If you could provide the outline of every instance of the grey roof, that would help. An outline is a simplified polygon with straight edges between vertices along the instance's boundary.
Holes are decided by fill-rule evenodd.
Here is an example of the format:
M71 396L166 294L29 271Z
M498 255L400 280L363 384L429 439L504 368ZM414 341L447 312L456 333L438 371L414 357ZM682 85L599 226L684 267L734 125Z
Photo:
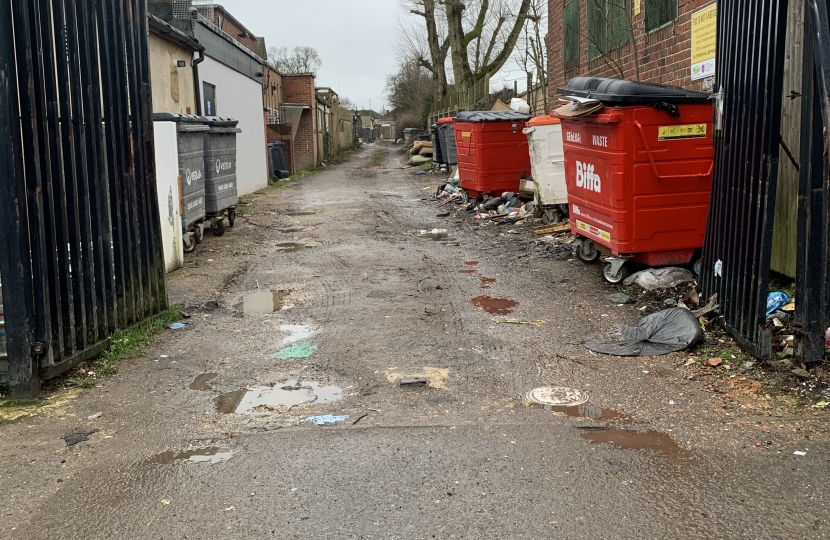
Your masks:
M148 21L150 29L156 34L171 42L179 45L186 49L196 52L205 50L205 47L199 43L199 41L188 34L172 26L159 17L148 13Z

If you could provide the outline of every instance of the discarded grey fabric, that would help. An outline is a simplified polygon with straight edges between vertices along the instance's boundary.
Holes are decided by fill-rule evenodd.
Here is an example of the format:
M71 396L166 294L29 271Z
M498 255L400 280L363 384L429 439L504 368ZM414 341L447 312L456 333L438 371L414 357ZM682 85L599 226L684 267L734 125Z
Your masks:
M502 197L505 201L511 199L516 196L516 193L512 192L503 192L502 195Z
M675 267L666 267L664 268L651 268L637 272L626 279L623 284L627 286L636 283L647 290L670 288L675 287L683 283L696 281L693 273L686 269Z
M678 308L670 308L645 317L634 325L623 325L618 332L600 338L588 339L583 343L586 348L595 352L618 356L656 356L686 349L697 342L704 336L698 320L688 309Z
M501 197L495 197L490 199L483 204L483 208L487 210L495 209L499 207L500 205L504 203L504 199Z

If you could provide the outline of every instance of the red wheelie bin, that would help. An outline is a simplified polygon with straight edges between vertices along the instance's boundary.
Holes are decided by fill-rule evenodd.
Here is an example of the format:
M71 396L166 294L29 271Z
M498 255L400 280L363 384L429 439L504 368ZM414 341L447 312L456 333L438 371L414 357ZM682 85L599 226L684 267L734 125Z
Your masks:
M606 106L591 115L572 117L561 116L566 176L572 231L577 238L577 257L584 262L592 262L604 255L603 277L610 283L620 283L629 273L626 263L630 261L651 266L683 265L695 261L695 269L699 274L699 253L703 243L710 195L714 152L712 142L712 108L709 94L689 91L676 87L611 79L579 77L557 91L561 94L599 100Z
M460 185L471 197L479 198L484 194L499 196L504 192L519 192L521 178L531 175L531 168L528 141L522 130L532 115L511 111L467 111L459 113L455 120L454 129L460 181Z

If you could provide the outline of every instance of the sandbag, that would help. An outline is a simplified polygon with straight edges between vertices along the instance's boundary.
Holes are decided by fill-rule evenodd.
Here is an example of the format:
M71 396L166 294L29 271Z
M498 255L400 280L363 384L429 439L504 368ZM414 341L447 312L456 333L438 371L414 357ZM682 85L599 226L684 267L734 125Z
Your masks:
M433 148L431 147L422 147L418 153L419 155L423 156L427 156L427 155L431 157L433 154Z
M429 163L433 160L429 157L416 155L409 160L407 164L411 166L421 165L425 163Z
M704 336L699 321L690 310L682 308L670 308L645 317L633 325L623 325L617 332L601 337L588 339L583 344L588 350L604 354L619 356L656 356L686 349L698 342Z

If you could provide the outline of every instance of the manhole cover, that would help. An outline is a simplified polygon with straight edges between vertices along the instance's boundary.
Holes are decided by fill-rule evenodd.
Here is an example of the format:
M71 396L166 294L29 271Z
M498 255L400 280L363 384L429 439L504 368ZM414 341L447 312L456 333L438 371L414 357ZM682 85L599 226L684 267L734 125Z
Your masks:
M590 397L576 389L564 387L551 387L549 386L536 388L528 392L525 396L527 400L538 405L549 406L573 406L582 404L588 401Z

